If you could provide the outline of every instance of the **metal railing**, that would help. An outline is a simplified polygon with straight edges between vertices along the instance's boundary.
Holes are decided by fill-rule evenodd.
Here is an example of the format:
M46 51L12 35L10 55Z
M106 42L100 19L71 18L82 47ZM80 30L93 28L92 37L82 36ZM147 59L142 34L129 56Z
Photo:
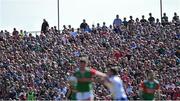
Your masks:
M40 35L41 33L41 31L29 31L26 33L30 34L31 33L33 35Z

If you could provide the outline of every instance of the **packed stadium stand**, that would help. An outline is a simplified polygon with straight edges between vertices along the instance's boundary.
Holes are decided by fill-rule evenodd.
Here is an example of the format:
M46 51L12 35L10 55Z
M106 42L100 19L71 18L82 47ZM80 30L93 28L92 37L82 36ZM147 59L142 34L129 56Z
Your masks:
M175 12L172 22L164 13L162 20L156 19L149 13L150 17L146 20L143 15L141 19L138 18L134 19L131 15L129 20L125 17L122 21L117 15L111 26L107 26L106 23L89 26L85 19L80 25L80 27L75 30L70 26L64 26L62 31L58 31L55 27L46 28L42 30L41 34L35 36L23 30L19 31L15 27L13 32L3 31L1 28L0 37L0 100L43 100L67 100L66 94L68 90L67 79L74 72L78 66L78 58L85 55L88 56L89 66L105 73L107 72L107 68L114 66L118 67L119 74L124 84L128 98L132 100L136 100L140 99L138 91L139 91L139 84L146 79L146 70L153 70L155 74L155 78L160 82L161 100L180 100L180 21L178 16ZM110 93L106 87L96 80L94 81L94 100L106 100L111 99Z

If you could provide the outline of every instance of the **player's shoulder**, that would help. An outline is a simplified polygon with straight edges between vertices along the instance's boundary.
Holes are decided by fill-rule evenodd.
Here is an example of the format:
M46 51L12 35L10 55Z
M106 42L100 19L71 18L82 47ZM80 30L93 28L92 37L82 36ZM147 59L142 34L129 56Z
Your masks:
M159 81L158 80L154 80L155 83L158 84L159 84Z
M90 71L91 68L90 67L86 67L85 69L86 71Z
M145 80L141 83L148 83L148 80Z
M92 67L87 67L84 69L88 72L91 72L96 70Z
M119 76L114 76L114 79L119 80L121 80L121 77Z
M109 80L112 82L116 81L120 81L121 79L117 76L113 76L109 77Z

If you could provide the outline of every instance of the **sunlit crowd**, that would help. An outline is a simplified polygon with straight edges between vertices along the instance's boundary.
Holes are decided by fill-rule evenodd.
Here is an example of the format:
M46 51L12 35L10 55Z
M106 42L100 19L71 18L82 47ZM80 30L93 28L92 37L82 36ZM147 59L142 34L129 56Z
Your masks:
M18 100L29 100L33 99L44 100L66 100L67 98L66 94L68 90L67 79L78 67L78 59L83 55L88 56L89 62L89 66L102 72L106 73L108 68L112 66L116 66L119 67L119 74L124 83L125 89L129 99L138 100L139 98L138 91L140 82L146 79L146 71L151 69L155 72L156 78L160 83L161 95L161 99L168 100L180 100L180 22L179 17L176 12L171 20L164 12L162 19L155 19L151 13L149 13L149 17L142 16L142 18L133 18L133 16L121 19L118 14L110 26L103 22L103 24L97 23L97 25L88 25L88 21L84 19L79 28L75 29L70 25L64 25L62 31L58 31L55 27L49 27L48 22L44 19L42 26L41 35L32 35L32 34L22 30L18 31L15 27L13 32L4 31L1 28L0 37L0 100L7 100L13 99ZM96 100L103 100L110 99L109 92L105 86L98 82L94 82L94 92Z

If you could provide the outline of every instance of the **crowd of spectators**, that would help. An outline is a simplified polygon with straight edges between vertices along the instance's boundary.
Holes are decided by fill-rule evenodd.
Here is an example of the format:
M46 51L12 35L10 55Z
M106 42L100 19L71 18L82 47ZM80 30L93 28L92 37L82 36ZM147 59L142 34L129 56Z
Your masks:
M154 18L150 12L148 20L143 14L142 19L135 18L135 21L131 15L128 22L126 17L122 21L117 14L112 26L107 26L105 21L102 26L98 23L96 27L94 24L91 28L84 19L80 27L76 30L69 25L67 28L64 24L62 32L57 31L56 27L47 28L39 35L33 36L33 35L21 30L20 32L15 29L12 33L5 31L0 31L0 99L7 100L13 99L28 100L38 99L39 100L59 100L66 99L66 93L68 89L67 79L74 71L78 66L77 62L80 56L87 55L89 59L89 66L103 72L107 72L107 68L111 66L118 66L120 76L123 81L129 99L138 99L138 91L140 82L146 79L146 71L152 69L156 74L156 79L160 82L161 88L161 99L165 99L167 100L171 99L175 100L180 99L180 23L179 16L175 13L172 21L169 20L165 13L162 19L162 23L157 19ZM94 87L95 99L109 99L109 92L100 82L95 82Z

